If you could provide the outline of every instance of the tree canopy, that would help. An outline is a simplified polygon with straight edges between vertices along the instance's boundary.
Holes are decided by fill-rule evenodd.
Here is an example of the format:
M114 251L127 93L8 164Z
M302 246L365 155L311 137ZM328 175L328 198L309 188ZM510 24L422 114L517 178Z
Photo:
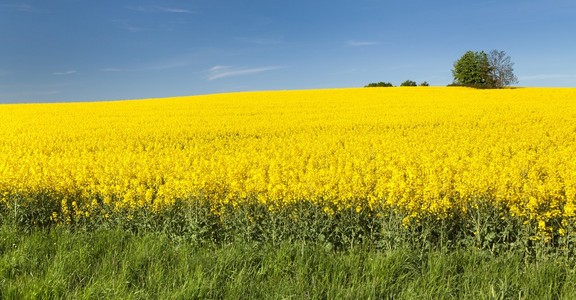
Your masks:
M417 86L416 82L411 80L407 80L403 82L399 85L402 86Z
M510 57L503 51L493 50L488 54L483 51L476 52L472 51L468 51L459 59L455 62L452 72L454 78L453 85L467 86L479 88L500 88L518 82L513 72L513 64Z
M391 83L387 82L380 82L376 83L370 83L364 87L393 87L393 85Z
M488 62L491 68L490 71L490 75L493 81L494 87L499 88L513 84L518 82L517 77L514 75L513 68L514 63L511 60L510 56L506 55L505 51L492 50L488 56Z

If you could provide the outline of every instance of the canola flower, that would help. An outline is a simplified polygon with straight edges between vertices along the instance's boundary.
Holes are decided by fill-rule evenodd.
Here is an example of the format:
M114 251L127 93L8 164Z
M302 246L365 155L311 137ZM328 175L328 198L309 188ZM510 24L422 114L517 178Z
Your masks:
M362 89L256 92L110 102L46 104L0 104L0 203L10 208L18 195L51 195L56 207L51 216L56 223L67 223L79 218L89 218L110 212L144 209L159 212L180 200L200 199L211 204L216 214L221 206L258 202L273 210L300 201L308 201L325 208L327 212L337 209L373 210L379 208L392 209L404 215L407 226L423 217L452 218L483 201L504 209L511 216L535 223L542 232L557 230L562 234L564 227L574 223L576 211L576 89L529 88L496 90L478 90L463 88L418 87L414 88ZM551 220L561 220L562 228L553 228Z

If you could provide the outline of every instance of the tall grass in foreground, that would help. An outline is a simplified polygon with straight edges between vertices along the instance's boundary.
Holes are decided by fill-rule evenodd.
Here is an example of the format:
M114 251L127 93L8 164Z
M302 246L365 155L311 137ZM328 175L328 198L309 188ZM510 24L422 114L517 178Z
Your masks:
M378 251L363 245L355 246L345 251L335 250L320 243L286 242L275 245L270 243L240 242L199 246L172 239L160 232L133 234L123 230L103 229L92 231L73 231L63 228L35 229L24 233L18 226L5 224L0 227L0 299L58 299L63 298L88 299L323 299L576 299L576 268L574 264L555 258L533 261L526 260L523 252L511 251L495 256L472 247L448 251L441 249L427 251L422 249L402 248Z
M568 261L576 261L576 227L572 224L566 224L564 234L553 232L539 233L536 221L529 222L510 217L508 210L497 207L488 201L477 200L478 205L466 208L466 213L452 213L450 218L442 219L430 215L408 225L404 222L406 213L390 209L358 210L353 207L346 209L331 209L306 201L301 201L273 209L255 201L249 204L219 206L217 215L209 202L193 198L175 201L172 206L160 212L151 212L147 209L104 212L94 217L86 218L81 215L67 224L56 224L50 219L51 201L49 196L40 194L28 198L16 199L11 203L25 203L9 207L0 205L0 224L11 224L30 231L40 228L53 228L77 231L93 231L113 228L136 234L151 232L160 233L173 240L185 242L195 246L218 245L233 243L267 243L273 245L304 242L321 245L338 250L348 250L355 247L365 245L377 250L393 250L404 248L432 250L445 249L452 250L471 247L497 255L510 251L524 252L526 259L541 260L550 257L558 257Z

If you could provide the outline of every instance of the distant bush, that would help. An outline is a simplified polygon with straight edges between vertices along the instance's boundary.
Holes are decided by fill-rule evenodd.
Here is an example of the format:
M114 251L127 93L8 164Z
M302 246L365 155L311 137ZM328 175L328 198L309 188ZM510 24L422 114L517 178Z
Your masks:
M411 80L407 80L403 82L399 85L402 86L417 86L416 82Z
M387 82L380 82L376 83L370 83L364 87L393 87L393 85L391 83Z
M420 82L420 86L429 86L429 84L425 81L421 83Z

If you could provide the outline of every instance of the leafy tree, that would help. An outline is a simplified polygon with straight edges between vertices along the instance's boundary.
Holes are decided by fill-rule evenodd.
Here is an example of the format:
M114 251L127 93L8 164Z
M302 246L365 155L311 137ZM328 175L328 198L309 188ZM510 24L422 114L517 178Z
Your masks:
M467 86L479 88L501 88L517 82L517 79L513 72L513 64L510 57L504 51L492 50L488 55L483 51L478 52L468 51L458 60L454 64L452 71L454 79L453 85L460 86Z
M510 56L506 55L505 51L492 50L488 55L488 62L490 66L490 75L493 80L494 87L499 88L513 84L519 82L514 74L513 66L514 64L511 60Z
M402 86L417 86L416 82L415 82L411 80L407 80L403 82L399 85Z
M393 87L393 85L391 83L387 82L380 82L376 83L370 83L364 87Z
M421 83L420 82L420 86L429 86L429 84L425 81Z
M454 68L451 70L454 78L454 85L468 86L482 88L490 88L493 84L490 75L491 68L490 68L488 56L484 51L477 52L467 51L461 58L454 63Z

